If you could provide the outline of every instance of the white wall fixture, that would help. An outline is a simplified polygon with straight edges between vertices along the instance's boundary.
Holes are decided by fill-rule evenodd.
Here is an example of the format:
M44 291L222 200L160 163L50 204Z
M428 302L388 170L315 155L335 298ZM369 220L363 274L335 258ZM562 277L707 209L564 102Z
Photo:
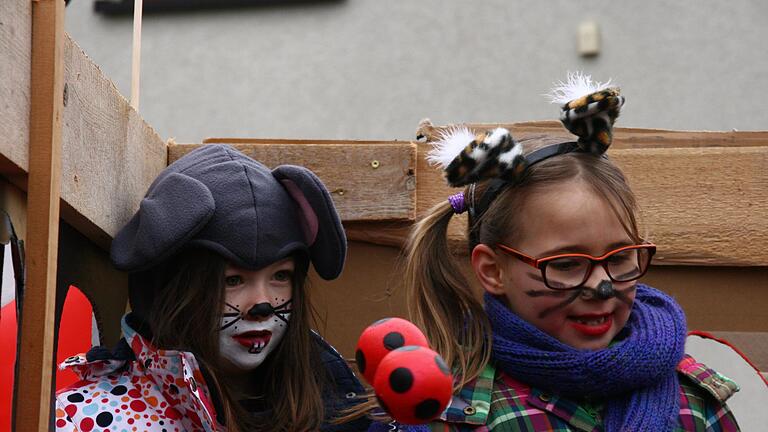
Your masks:
M598 24L594 21L585 21L579 24L577 36L577 51L581 56L588 57L598 56L600 52L600 32Z

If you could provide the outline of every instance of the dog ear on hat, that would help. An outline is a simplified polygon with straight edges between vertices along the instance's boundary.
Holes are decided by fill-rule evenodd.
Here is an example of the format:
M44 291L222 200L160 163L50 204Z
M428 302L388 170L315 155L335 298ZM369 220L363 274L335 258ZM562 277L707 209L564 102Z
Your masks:
M303 167L290 165L282 165L272 171L273 176L281 183L298 205L304 236L310 251L310 257L318 274L324 279L329 280L334 279L340 275L345 261L347 245L346 236L339 217L329 193L318 177L309 170Z
M148 268L168 257L178 250L207 224L215 212L215 202L209 189L201 182L188 176L173 172L161 179L154 185L141 202L139 210L114 238L111 247L111 258L116 268L126 271L136 271Z

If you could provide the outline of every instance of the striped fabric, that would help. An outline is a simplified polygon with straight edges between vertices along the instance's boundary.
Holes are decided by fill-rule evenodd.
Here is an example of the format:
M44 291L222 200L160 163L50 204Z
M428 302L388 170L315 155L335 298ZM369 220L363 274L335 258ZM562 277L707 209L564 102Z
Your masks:
M600 404L569 400L528 386L513 379L489 364L477 379L463 388L443 414L440 421L430 425L432 431L490 431L501 432L505 431L568 432L576 431L595 432L603 430ZM732 381L686 355L679 367L681 407L678 426L674 432L724 432L739 431L736 421L724 401L739 389Z

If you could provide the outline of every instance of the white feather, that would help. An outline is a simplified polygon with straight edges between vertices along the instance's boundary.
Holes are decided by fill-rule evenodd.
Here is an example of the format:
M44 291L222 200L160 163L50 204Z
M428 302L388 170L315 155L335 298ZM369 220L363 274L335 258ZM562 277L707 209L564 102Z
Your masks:
M606 83L592 81L591 75L586 75L582 72L578 71L576 72L568 72L568 74L566 82L560 81L554 84L554 86L546 96L549 98L551 103L560 104L564 104L592 93L606 89L610 87L617 87L612 83L610 78Z
M451 163L455 157L459 155L464 148L475 139L475 135L465 126L453 126L441 132L438 140L434 143L432 148L427 155L427 161L432 165L438 165L444 169Z

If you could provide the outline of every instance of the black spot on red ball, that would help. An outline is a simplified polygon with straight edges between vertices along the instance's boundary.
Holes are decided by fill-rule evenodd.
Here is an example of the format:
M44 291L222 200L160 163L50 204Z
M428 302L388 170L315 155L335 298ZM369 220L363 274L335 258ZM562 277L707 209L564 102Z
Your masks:
M361 349L357 349L355 355L356 363L359 371L364 374L365 373L366 365L366 361L365 356Z
M446 375L450 375L450 370L440 355L436 355L434 359L436 364L440 370L442 372Z
M101 412L96 418L96 422L98 426L102 427L106 427L110 425L113 421L113 417L111 413L107 412Z
M399 348L403 346L405 342L404 336L398 332L391 332L384 336L383 341L385 348L391 351L392 350Z
M418 418L422 420L429 420L435 418L439 414L440 406L440 402L435 399L427 399L416 405L414 414Z
M398 367L391 372L389 378L389 383L392 390L398 393L405 393L409 391L413 385L414 379L413 373L407 368L403 367Z

